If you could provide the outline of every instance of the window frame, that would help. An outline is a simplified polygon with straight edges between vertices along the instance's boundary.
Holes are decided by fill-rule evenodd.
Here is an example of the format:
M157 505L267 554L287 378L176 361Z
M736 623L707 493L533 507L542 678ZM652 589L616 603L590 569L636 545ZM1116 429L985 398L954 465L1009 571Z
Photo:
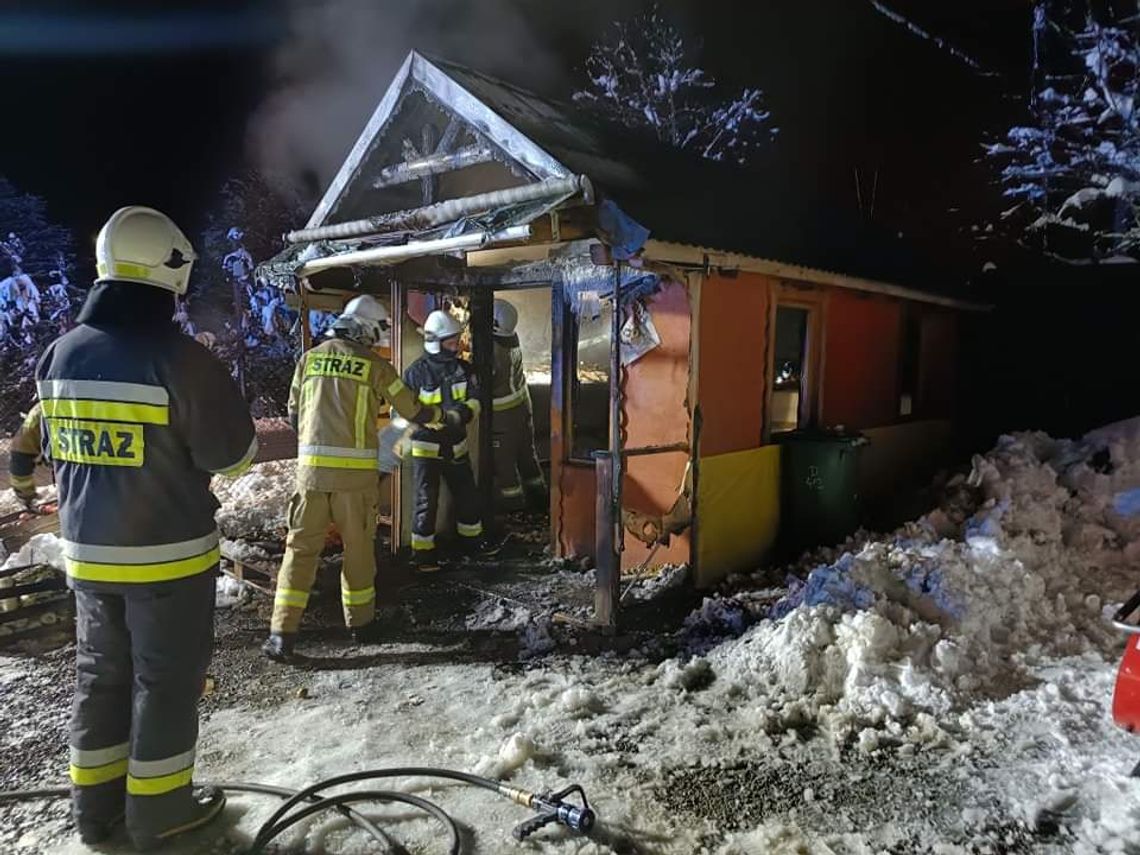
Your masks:
M773 437L787 431L772 431L772 405L775 388L776 336L778 310L783 307L804 310L808 313L805 329L804 358L801 373L797 429L819 425L822 408L822 374L824 354L824 326L825 296L814 286L783 282L772 288L765 337L765 386L761 444L771 444Z
M564 386L563 431L564 441L563 462L570 465L594 466L594 451L589 452L586 456L576 455L575 411L578 400L577 390L580 385L577 372L578 364L578 347L580 339L581 325L578 317L568 306L565 313L565 328L563 338L563 363L565 367L563 381ZM607 403L609 400L609 391L614 378L608 378L607 387ZM606 451L609 447L608 440L603 446L595 451ZM607 405L607 437L609 432L609 409ZM603 305L609 305L609 301L603 301ZM608 321L612 323L612 314Z

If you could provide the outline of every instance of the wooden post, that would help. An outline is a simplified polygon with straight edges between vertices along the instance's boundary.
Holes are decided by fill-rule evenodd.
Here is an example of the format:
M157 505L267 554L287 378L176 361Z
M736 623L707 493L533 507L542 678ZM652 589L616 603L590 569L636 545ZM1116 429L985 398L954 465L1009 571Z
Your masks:
M300 325L300 340L302 353L306 352L312 347L311 334L311 329L309 325L309 308L307 298L308 293L307 280L301 280L298 287L299 301Z
M612 523L612 500L615 474L612 457L608 451L599 451L594 453L597 494L595 543L596 561L595 622L606 630L616 628L618 604L620 597L620 555L615 538L616 529Z
M391 342L391 361L397 372L402 376L403 360L402 349L403 327L406 311L403 286L399 278L393 277L390 284ZM393 555L398 554L403 543L402 514L402 466L397 466L390 476L391 502L390 549Z
M566 391L568 387L567 372L567 328L569 321L569 311L566 305L565 290L561 280L555 279L552 284L551 299L551 370L550 393L550 535L553 554L562 557L561 535L562 503L562 468L567 457L566 440Z
M595 455L598 497L597 501L596 540L597 587L595 593L595 620L605 628L616 628L620 595L621 555L623 548L623 529L621 516L623 471L621 428L621 340L620 333L622 321L621 294L621 263L615 260L612 302L610 368L610 447L608 452Z
M493 477L494 468L491 392L493 381L493 293L490 288L484 286L471 289L469 299L474 367L479 391L480 406L479 419L479 451L477 483L483 509L484 525L489 526L494 519L494 500Z

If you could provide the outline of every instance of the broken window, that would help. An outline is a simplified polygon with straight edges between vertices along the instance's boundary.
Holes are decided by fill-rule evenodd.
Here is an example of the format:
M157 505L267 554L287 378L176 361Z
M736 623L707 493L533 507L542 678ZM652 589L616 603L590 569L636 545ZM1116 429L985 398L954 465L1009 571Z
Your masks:
M571 458L590 461L592 452L609 448L609 379L612 321L612 303L583 292L580 299L573 353L574 370L571 379Z
M771 398L769 423L771 432L776 433L794 430L802 426L805 393L804 388L807 372L808 334L810 309L788 306L778 306L776 316L776 332L773 353L773 388Z

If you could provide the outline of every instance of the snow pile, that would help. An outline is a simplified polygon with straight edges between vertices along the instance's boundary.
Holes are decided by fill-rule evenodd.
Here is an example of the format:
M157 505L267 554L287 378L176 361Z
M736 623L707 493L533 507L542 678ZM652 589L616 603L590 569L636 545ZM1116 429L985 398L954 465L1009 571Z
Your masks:
M246 588L244 584L238 580L221 573L216 580L216 590L215 605L219 608L228 608L239 604L244 601Z
M666 592L680 587L687 582L689 575L688 565L664 565L657 573L637 580L631 583L627 591L623 591L631 601L645 602L655 599Z
M0 490L0 516L6 516L17 513L25 509L23 502L9 489ZM37 501L41 503L49 503L57 501L57 490L55 484L37 487Z
M18 552L7 557L0 569L37 564L46 564L60 571L65 571L62 540L54 534L44 533L33 536Z
M1140 432L1134 424L1113 434L1110 442L1094 434L1079 443L1052 440L1040 433L1003 437L994 451L975 460L969 480L955 486L980 493L980 507L958 527L953 522L955 508L944 509L818 568L770 611L770 617L707 655L717 679L764 703L761 725L775 733L813 721L841 740L856 738L863 749L872 751L884 741L922 743L945 738L937 722L982 696L1000 696L1031 682L1030 670L1046 658L1100 652L1111 657L1121 639L1101 618L1107 604L1131 595L1138 581L1127 566L1140 549L1140 523L1119 513L1113 498L1140 486ZM733 599L711 600L689 619L692 625L717 626L730 635ZM946 528L958 528L955 540L942 537Z
M256 464L247 473L236 479L215 478L212 487L221 505L216 517L220 528L227 538L237 540L275 534L287 527L287 507L295 488L296 460L280 460Z

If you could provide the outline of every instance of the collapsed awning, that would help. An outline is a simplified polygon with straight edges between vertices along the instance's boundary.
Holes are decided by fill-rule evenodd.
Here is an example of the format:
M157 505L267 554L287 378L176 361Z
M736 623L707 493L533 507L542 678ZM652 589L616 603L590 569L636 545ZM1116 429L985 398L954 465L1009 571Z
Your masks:
M258 280L287 291L295 291L299 280L327 269L394 265L416 258L475 250L498 244L525 241L531 236L530 223L579 195L593 202L593 190L585 175L568 178L557 179L441 202L415 209L386 213L357 221L294 231L285 236L291 246L257 268Z

